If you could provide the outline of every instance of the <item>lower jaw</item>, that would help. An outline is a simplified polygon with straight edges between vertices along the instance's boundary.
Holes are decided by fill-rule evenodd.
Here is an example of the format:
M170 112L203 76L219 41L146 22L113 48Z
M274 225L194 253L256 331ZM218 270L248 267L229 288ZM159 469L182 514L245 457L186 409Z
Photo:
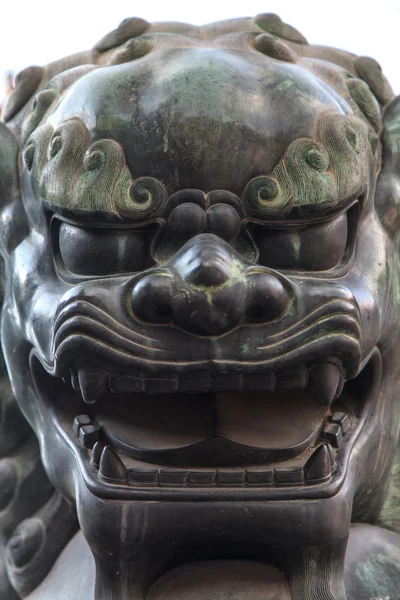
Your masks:
M353 381L346 384L352 391L352 426L346 434L340 447L332 452L332 470L329 476L322 480L306 481L301 466L323 441L317 437L299 456L278 464L270 463L256 466L224 468L205 467L201 468L167 468L158 464L145 463L120 454L126 466L126 480L109 478L101 473L99 467L99 445L94 450L85 448L73 432L72 420L58 413L50 399L41 394L40 402L44 411L49 412L52 424L71 451L86 485L90 492L99 498L126 501L217 501L322 499L336 495L345 482L350 456L365 423L379 398L380 380L380 352L375 349L362 373Z

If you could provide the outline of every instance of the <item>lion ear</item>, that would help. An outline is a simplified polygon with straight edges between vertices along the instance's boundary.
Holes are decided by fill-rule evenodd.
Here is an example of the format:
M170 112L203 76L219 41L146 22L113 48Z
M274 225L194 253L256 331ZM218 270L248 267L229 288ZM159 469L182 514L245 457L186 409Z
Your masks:
M0 251L3 256L8 254L27 236L29 229L26 214L22 201L20 184L19 165L20 149L17 139L11 131L4 123L0 122Z
M400 231L400 96L398 96L385 108L383 119L383 127L381 136L382 148L382 167L377 184L376 199L375 206L382 223L387 230L394 235Z

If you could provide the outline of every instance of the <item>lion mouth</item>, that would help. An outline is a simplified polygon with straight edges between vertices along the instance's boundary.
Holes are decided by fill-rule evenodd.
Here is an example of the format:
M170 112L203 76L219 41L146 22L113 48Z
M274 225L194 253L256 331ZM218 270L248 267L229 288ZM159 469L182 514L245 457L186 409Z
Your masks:
M262 389L238 392L239 382L233 377L219 377L186 381L160 379L142 380L125 376L110 379L82 366L79 373L78 386L83 398L88 398L88 378L92 388L102 379L102 394L92 413L93 420L106 440L134 459L168 466L189 467L227 467L248 466L278 462L296 457L314 442L321 425L329 413L330 405L343 386L343 376L339 366L326 362L307 369L304 364L295 371L273 375L255 383ZM181 390L171 391L170 380ZM285 424L289 413L292 419Z
M284 372L271 373L253 381L253 389L237 391L238 383L234 378L222 375L201 380L198 376L193 378L149 379L108 373L86 364L69 379L50 376L34 356L31 360L31 369L40 401L50 410L53 423L79 457L87 481L101 495L157 490L179 489L186 492L208 490L234 489L293 490L296 494L325 489L329 484L343 480L350 451L379 391L377 371L376 351L357 378L345 382L340 360L331 357Z

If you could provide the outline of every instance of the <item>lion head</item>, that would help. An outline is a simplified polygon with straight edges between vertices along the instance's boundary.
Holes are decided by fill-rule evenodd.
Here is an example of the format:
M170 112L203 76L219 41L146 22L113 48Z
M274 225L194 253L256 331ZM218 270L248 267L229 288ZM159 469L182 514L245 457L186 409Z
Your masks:
M301 34L271 14L199 27L128 19L89 51L43 68L31 67L21 74L5 110L1 180L1 249L5 264L1 338L8 374L17 403L39 440L43 467L57 492L40 511L41 530L23 522L7 544L7 573L15 589L24 598L39 582L76 529L75 505L81 530L96 560L96 598L192 598L181 578L192 569L195 580L213 581L214 569L231 561L238 580L257 580L251 565L263 564L280 578L280 598L345 600L344 557L352 521L375 523L381 515L397 445L400 412L397 397L399 330L399 105L375 60L308 44ZM59 518L64 532L56 549L43 551ZM26 541L34 548L24 555Z

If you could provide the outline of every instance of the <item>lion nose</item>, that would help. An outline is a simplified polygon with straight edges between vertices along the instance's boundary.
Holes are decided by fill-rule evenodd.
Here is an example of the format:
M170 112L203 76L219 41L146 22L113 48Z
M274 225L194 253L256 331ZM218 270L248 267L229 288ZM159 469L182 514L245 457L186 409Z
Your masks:
M137 318L150 324L169 324L174 325L190 333L210 337L225 334L243 323L267 323L280 317L284 312L289 300L288 292L276 275L261 268L254 270L246 260L224 241L211 234L201 234L188 242L180 251L162 270L156 270L139 280L133 289L131 299L132 310Z
M206 252L203 257L201 254L195 259L194 264L190 265L187 270L185 268L186 273L182 273L186 282L195 286L201 286L205 288L210 288L222 285L230 279L231 275L231 269L229 263L217 258L210 257L208 252Z
M219 243L218 239L213 236L203 235L197 241L197 243L191 244L187 251L178 257L173 266L174 269L188 285L194 288L214 288L222 286L232 279L235 262L231 252L223 243Z

